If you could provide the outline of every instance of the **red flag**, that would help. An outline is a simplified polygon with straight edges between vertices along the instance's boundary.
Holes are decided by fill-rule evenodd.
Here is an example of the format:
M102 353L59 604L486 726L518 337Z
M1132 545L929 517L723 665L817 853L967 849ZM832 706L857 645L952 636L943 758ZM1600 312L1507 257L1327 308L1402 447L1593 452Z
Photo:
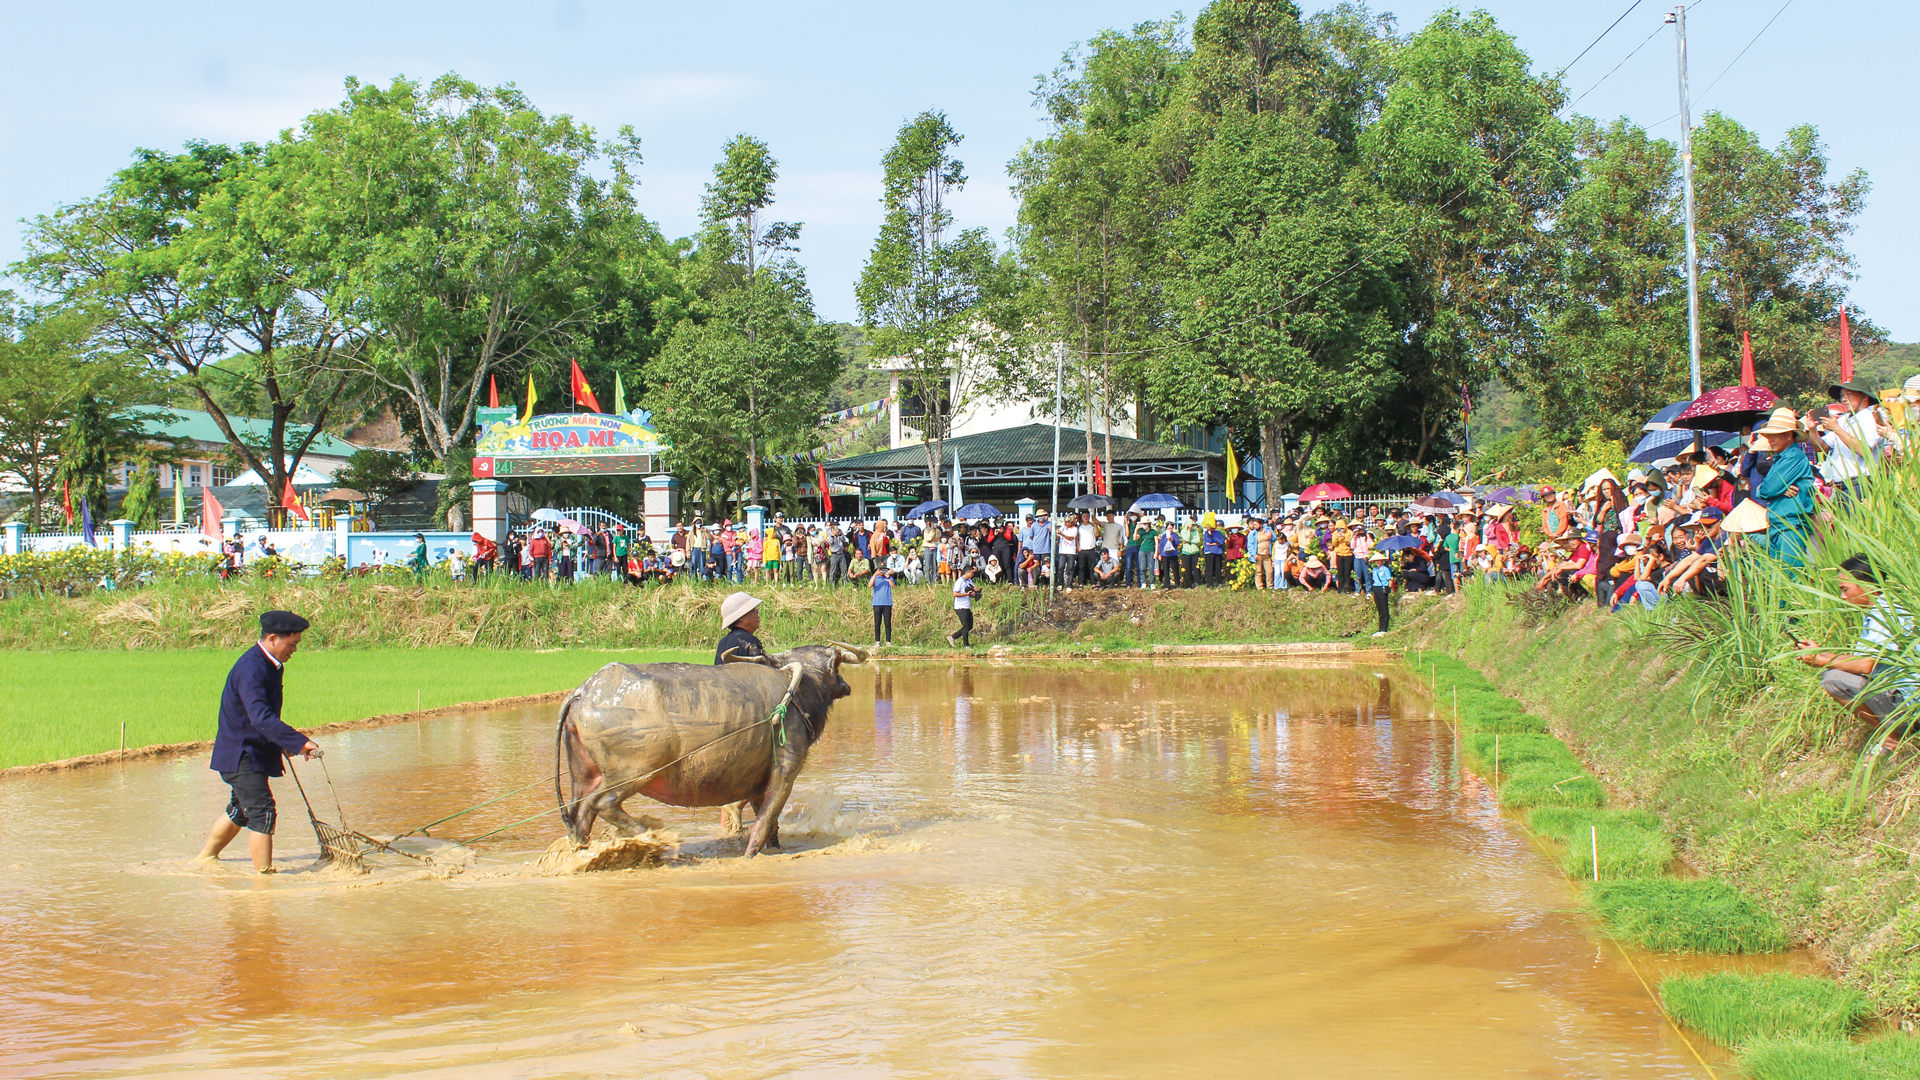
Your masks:
M1104 470L1100 458L1094 457L1093 462L1094 471L1093 480L1094 491L1098 494L1109 494Z
M287 479L285 486L281 506L286 509L293 512L304 522L311 522L310 514L298 498L290 478Z
M824 463L817 464L819 487L823 516L831 515L832 511L832 505Z
M66 523L70 526L74 516L74 510L71 498L70 480L63 480L62 495L62 505Z
M1846 311L1843 305L1840 314L1840 321L1841 341L1840 345L1841 361L1841 382L1848 382L1853 380L1853 353L1850 337L1850 329Z
M1742 367L1740 385L1744 387L1757 387L1752 351L1748 333L1743 330Z
M203 485L202 489L203 495L202 532L214 540L222 539L221 525L224 509L213 494L210 487Z
M497 385L495 376L489 374L489 408L498 408L498 400Z
M577 361L570 361L571 369L572 392L577 404L588 406L595 414L603 411L588 385Z

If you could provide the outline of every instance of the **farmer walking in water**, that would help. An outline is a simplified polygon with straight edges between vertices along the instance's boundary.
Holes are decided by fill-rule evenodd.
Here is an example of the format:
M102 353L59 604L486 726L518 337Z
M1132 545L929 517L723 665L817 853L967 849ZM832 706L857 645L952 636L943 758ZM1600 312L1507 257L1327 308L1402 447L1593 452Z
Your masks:
M227 677L219 708L218 727L210 765L231 788L230 801L223 815L217 819L199 858L213 861L243 829L250 830L248 849L256 872L274 873L272 840L277 813L268 778L282 775L282 755L301 754L310 759L320 752L316 744L281 720L283 667L296 650L309 621L290 612L274 610L260 616L262 638L239 658Z

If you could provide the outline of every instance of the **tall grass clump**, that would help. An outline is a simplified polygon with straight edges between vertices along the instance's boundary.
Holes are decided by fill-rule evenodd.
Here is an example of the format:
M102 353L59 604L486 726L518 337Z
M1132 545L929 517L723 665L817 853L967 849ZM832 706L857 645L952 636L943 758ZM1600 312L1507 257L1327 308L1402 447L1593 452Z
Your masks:
M1784 950L1789 945L1784 929L1772 915L1728 884L1714 879L1650 879L1603 880L1592 885L1587 902L1608 935L1653 951L1685 953L1766 953Z
M1598 808L1605 805L1606 797L1604 789L1597 780L1579 770L1578 766L1569 767L1535 761L1522 766L1510 774L1503 773L1498 791L1498 803L1504 809L1525 810L1541 807L1565 807Z
M1766 556L1758 537L1739 545L1733 558L1723 558L1729 593L1722 599L1687 599L1674 603L1670 619L1653 624L1660 639L1694 661L1699 686L1727 698L1746 697L1769 685L1779 706L1767 723L1767 752L1817 749L1837 738L1858 733L1839 710L1818 692L1819 671L1794 662L1796 638L1814 641L1826 651L1847 651L1859 636L1863 611L1842 601L1837 566L1852 555L1865 554L1879 572L1883 599L1900 611L1920 614L1920 455L1897 467L1885 467L1860 486L1855 497L1821 504L1833 516L1809 537L1805 567L1792 567ZM1871 695L1920 680L1920 644L1910 634L1880 658L1864 694ZM1870 738L1877 740L1911 717L1896 711ZM1862 785L1866 779L1864 771L1854 777Z
M1660 999L1670 1015L1726 1047L1739 1048L1754 1040L1799 1037L1845 1039L1873 1012L1864 993L1828 979L1779 973L1757 975L1732 972L1715 973L1669 976L1660 985Z
M1741 1051L1737 1061L1744 1074L1754 1080L1912 1080L1920 1075L1920 1039L1897 1034L1860 1043L1831 1039L1799 1037L1755 1041Z

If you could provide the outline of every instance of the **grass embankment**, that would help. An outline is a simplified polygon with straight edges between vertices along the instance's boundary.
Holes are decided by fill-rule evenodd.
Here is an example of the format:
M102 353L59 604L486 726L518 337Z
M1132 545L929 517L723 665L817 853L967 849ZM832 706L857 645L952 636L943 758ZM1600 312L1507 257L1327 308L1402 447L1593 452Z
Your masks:
M117 750L122 722L126 722L128 749L210 739L215 731L220 693L239 648L213 647L189 651L13 653L0 660L0 769ZM440 649L316 650L303 647L285 669L285 720L299 728L480 701L568 690L609 661L711 660L711 652L570 650L551 652Z
M171 582L133 590L96 592L81 597L31 596L0 601L0 650L243 648L255 638L258 612L274 606L297 611L314 622L306 644L323 649L455 646L506 649L641 647L711 649L718 635L718 604L733 587L686 582L634 589L599 580L556 589L510 582L460 586L442 582L412 588L354 580L337 582ZM1363 597L1207 589L1174 591L1080 590L1060 593L1050 608L1043 592L988 585L976 607L975 644L1079 648L1133 648L1156 644L1331 641L1370 636L1375 624L1371 601ZM872 641L871 599L866 588L759 587L748 590L764 598L762 637L775 649L833 639L859 644ZM905 649L945 649L944 636L956 627L946 587L902 585L895 591L894 644ZM1409 614L1430 607L1438 598L1418 597L1400 601Z
M1920 906L1911 868L1917 862L1912 777L1899 777L1864 804L1849 804L1847 780L1853 760L1837 709L1821 720L1808 675L1788 668L1765 692L1740 702L1719 702L1646 627L1630 619L1601 619L1587 606L1542 618L1497 589L1479 589L1451 617L1422 619L1411 632L1436 653L1414 653L1413 662L1438 673L1439 704L1450 713L1452 686L1459 685L1465 750L1483 772L1491 770L1491 739L1473 731L1476 720L1516 731L1550 729L1579 752L1566 755L1534 737L1501 735L1500 802L1511 808L1534 807L1527 820L1536 833L1565 843L1565 868L1576 879L1591 879L1596 829L1602 881L1588 887L1588 902L1609 934L1649 948L1678 951L1769 951L1800 941L1822 951L1844 981L1712 983L1700 988L1670 980L1666 989L1675 1018L1740 1051L1742 1068L1758 1080L1806 1076L1911 1076L1920 1048L1911 1037L1895 1036L1858 1044L1844 1040L1865 1014L1843 1005L1856 998L1901 1019L1920 1015ZM1597 775L1591 795L1571 795L1569 757ZM1675 850L1708 878L1682 879L1664 875ZM1824 734L1798 743L1779 739L1782 713L1799 729ZM1637 810L1600 809L1609 790Z

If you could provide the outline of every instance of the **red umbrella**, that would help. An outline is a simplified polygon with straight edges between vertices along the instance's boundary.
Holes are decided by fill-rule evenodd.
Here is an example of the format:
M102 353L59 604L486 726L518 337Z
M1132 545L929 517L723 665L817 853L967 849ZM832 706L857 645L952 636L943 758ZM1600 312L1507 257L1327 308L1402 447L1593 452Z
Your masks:
M1351 492L1343 486L1336 483L1323 483L1314 485L1301 492L1299 498L1303 501L1334 500L1353 498Z
M1705 392L1672 421L1672 427L1700 430L1733 431L1752 426L1767 416L1778 399L1770 390L1762 387L1731 386Z

